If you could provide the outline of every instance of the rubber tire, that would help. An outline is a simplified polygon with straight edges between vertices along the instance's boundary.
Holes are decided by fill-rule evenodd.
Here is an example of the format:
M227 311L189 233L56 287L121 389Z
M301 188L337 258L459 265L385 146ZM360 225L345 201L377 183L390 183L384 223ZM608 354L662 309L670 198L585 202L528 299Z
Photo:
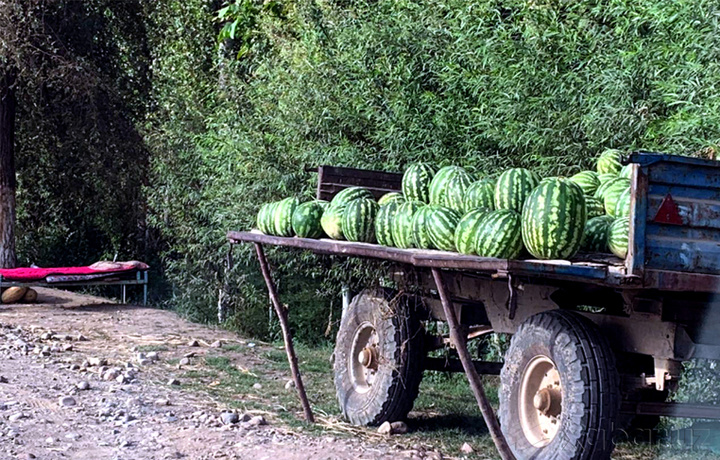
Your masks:
M423 371L424 348L424 332L417 312L406 296L397 296L390 290L366 290L354 297L339 328L334 353L334 380L338 401L343 414L347 420L356 425L379 425L386 421L392 422L405 419L410 411L418 394ZM360 325L367 321L371 323L377 332L380 352L378 372L371 390L365 393L356 392L349 368L349 362L353 338Z
M621 401L619 379L614 355L607 341L591 321L575 312L555 310L535 315L527 319L512 338L501 373L501 389L499 397L499 416L502 430L517 459L552 460L592 460L609 459L613 449L613 435ZM553 360L560 374L563 395L561 425L557 434L549 444L540 448L531 445L524 434L520 423L518 399L522 377L528 363L537 355L544 355Z

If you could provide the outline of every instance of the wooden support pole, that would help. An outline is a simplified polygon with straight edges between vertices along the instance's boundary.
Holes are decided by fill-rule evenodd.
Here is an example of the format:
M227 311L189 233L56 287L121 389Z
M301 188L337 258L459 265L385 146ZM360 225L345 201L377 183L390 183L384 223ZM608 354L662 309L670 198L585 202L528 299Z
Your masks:
M460 327L452 303L449 298L441 272L438 268L432 268L432 273L449 326L450 337L455 346L472 390L495 445L500 455L503 460L515 460L515 457L505 439L493 410L486 397L480 377L476 370L468 351L466 338L460 332Z
M262 273L266 283L272 303L279 319L283 335L285 348L294 382L303 408L306 421L310 423L314 423L314 417L306 395L305 389L302 381L298 366L297 358L294 349L293 342L288 323L287 312L280 302L275 285L272 279L269 267L261 244L255 242L255 246Z

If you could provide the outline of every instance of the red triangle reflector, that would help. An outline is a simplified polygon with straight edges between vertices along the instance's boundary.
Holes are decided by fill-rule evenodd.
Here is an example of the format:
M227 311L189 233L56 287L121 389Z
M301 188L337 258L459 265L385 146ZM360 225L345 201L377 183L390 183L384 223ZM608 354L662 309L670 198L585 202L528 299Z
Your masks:
M653 221L653 222L658 223L677 225L684 225L676 203L669 193L663 200Z

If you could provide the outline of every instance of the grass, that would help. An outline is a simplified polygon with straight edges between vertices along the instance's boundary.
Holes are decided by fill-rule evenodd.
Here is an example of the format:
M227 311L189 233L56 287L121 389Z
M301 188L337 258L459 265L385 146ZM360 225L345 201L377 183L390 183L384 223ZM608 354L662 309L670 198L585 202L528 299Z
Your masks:
M294 390L284 389L290 374L284 349L281 344L259 345L255 349L240 345L225 346L220 349L209 349L205 358L183 372L181 379L184 388L205 392L226 406L245 411L265 412L290 428L310 434L362 437L370 442L378 437L374 428L351 427L343 422L335 397L330 358L332 351L331 346L313 347L297 345L296 350L303 379L313 409L321 423L310 427L302 420L302 410ZM409 434L389 439L408 448L419 444L428 449L437 449L448 455L458 455L463 443L468 442L476 452L466 458L483 459L495 459L494 447L464 375L427 371L424 376L419 394L408 420ZM619 444L613 456L617 460L675 460L720 460L720 456L706 450L692 449L685 444L671 443L674 436L653 444L625 442ZM485 387L491 404L497 408L499 382L497 377L485 376ZM253 388L258 382L263 388ZM720 446L720 440L714 444Z

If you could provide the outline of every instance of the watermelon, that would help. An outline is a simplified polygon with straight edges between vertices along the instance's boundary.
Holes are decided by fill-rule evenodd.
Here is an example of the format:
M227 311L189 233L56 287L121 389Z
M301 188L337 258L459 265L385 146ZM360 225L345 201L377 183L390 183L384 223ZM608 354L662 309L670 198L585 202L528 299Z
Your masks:
M359 198L348 202L343 213L342 230L346 239L350 241L366 242L370 243L375 242L375 226L374 221L379 209L377 202L371 198Z
M437 205L426 205L418 210L413 217L412 224L412 233L413 247L421 249L433 249L434 247L427 231L427 221L431 213L436 206Z
M294 232L298 237L305 238L318 238L322 236L323 230L320 221L323 214L323 207L318 201L310 201L299 205L295 210L292 217L292 227Z
M404 197L401 193L397 192L390 192L383 195L378 201L378 205L382 207L392 202L399 202L401 203L405 201Z
M586 196L592 196L600 185L600 181L596 172L592 171L583 171L576 174L569 179L574 182L580 186Z
M299 200L295 197L289 197L280 201L277 205L274 211L274 228L276 236L282 236L286 237L293 236L292 219L293 214L296 208L299 204Z
M428 203L430 199L429 191L431 183L435 174L435 170L427 164L423 163L417 163L409 166L403 175L402 182L402 191L407 201L419 201L424 203Z
M506 209L502 209L489 212L480 220L475 247L475 252L482 257L491 257L507 259L517 258L522 251L523 247L521 231L521 217L519 213Z
M329 202L325 200L315 200L315 202L319 204L322 207L323 211L327 209L330 205L330 202Z
M631 197L631 188L627 187L620 196L617 201L614 215L617 219L617 217L629 217L630 213Z
M332 200L330 204L337 205L347 203L353 200L360 198L365 198L374 199L372 193L368 190L362 187L356 186L352 186L342 190L335 195Z
M265 221L264 225L268 230L267 234L272 235L276 235L275 228L275 212L280 202L273 202L269 204L265 217Z
M608 235L607 244L611 252L617 256L624 259L627 256L630 227L630 222L628 217L622 217L615 219L609 228Z
M482 208L492 210L494 209L494 198L495 182L491 179L487 178L475 182L466 190L463 202L463 207L466 212L468 212L478 208Z
M608 252L608 248L607 244L609 228L614 220L611 216L604 215L592 218L587 220L581 241L581 249L586 252Z
M621 170L620 169L619 177L630 179L632 178L632 164L628 164L624 166L623 166Z
M449 166L443 168L436 174L431 183L430 188L430 204L438 204L450 208L462 214L463 206L463 201L466 191L473 181L472 176L462 168L457 166Z
M597 170L598 174L606 174L611 173L616 175L619 174L622 167L621 161L622 157L622 151L615 149L607 149L600 154L597 163Z
M399 201L392 201L380 207L375 220L375 234L378 244L389 246L395 246L392 234L392 223L397 210L401 204Z
M612 173L609 173L605 174L599 174L598 177L599 180L601 185L606 183L618 177L620 177L616 174Z
M419 201L407 201L399 206L395 214L392 224L392 238L396 247L405 249L413 247L413 233L412 222L414 215L423 205L423 203Z
M616 206L620 197L623 193L630 185L629 179L619 178L615 178L606 189L603 196L604 206L608 215L615 217Z
M269 229L265 225L266 217L270 203L264 203L261 207L257 214L256 223L257 228L264 234L269 234Z
M601 184L596 191L593 197L604 201L604 197L607 190L615 181L619 179L619 176L614 176L603 182ZM626 178L621 180L627 180Z
M482 208L475 208L462 217L456 228L454 238L457 251L463 254L475 254L475 246L477 239L477 235L479 228L480 220L492 209Z
M532 255L539 259L566 259L571 257L578 251L585 226L587 217L585 198L581 187L569 179L554 179L540 185L532 191L525 204L522 214L522 238L525 246Z
M342 227L343 219L343 215L347 204L333 205L331 204L324 212L321 218L320 223L325 233L332 239L341 240L345 238Z
M495 209L507 209L518 212L522 211L525 201L532 191L540 183L540 178L535 172L522 168L513 168L503 172L496 183L495 192Z
M586 197L586 202L587 218L589 219L591 218L605 215L604 201L593 197Z
M438 205L433 207L426 220L426 227L429 238L435 248L446 251L455 251L454 236L455 230L461 218L461 217L454 209Z

